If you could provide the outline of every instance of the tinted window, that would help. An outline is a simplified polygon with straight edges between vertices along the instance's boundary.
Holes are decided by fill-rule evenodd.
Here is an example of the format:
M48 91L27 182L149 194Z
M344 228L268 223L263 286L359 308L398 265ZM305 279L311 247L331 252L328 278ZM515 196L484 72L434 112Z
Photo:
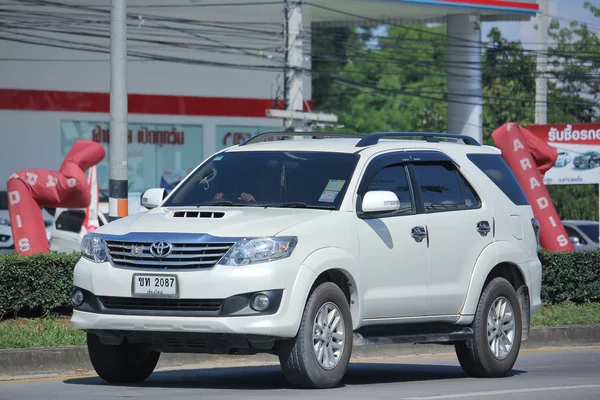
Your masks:
M0 191L0 210L8 210L8 196L7 191Z
M569 237L574 237L578 238L581 244L587 244L586 240L574 229L568 226L564 226L566 232Z
M428 213L444 211L461 210L479 207L480 203L476 195L451 162L436 162L436 163L415 164L415 171L422 196L425 210Z
M412 212L413 208L413 205L407 177L405 167L402 165L391 165L378 170L368 184L366 191L373 191L377 190L382 191L390 191L394 192L400 201L400 213Z
M85 211L79 210L69 210L59 214L61 215L57 218L56 225L57 229L70 232L79 233L81 229L83 223L85 219Z
M358 155L352 154L316 152L266 152L227 152L213 157L200 168L175 191L165 204L167 206L188 206L217 201L228 201L237 206L260 206L287 203L305 203L307 207L322 207L336 209L341 202L358 160Z
M525 194L515 175L501 156L496 154L469 154L468 158L492 180L505 194L515 205L530 205Z
M586 236L590 238L593 242L598 243L599 233L599 225L597 224L591 225L593 224L587 224L583 225L578 225L578 227Z

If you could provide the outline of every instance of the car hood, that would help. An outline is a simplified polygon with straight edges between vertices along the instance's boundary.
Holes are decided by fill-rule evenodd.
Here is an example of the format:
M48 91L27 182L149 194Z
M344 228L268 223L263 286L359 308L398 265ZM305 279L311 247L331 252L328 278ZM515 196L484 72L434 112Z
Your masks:
M159 208L116 220L100 228L96 231L101 234L120 235L136 232L179 233L193 233L206 234L219 237L273 236L280 232L293 226L331 213L331 210L303 209L263 208L255 207L214 207L190 208L171 207L167 208ZM205 214L201 218L194 215L199 212Z

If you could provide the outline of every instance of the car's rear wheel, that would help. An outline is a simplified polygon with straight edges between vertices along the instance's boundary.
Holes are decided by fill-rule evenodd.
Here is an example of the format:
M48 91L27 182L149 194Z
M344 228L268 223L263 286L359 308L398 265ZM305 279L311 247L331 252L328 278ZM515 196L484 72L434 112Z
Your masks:
M311 294L306 304L298 334L292 339L286 340L278 344L278 353L281 366L288 381L295 385L308 388L329 388L337 386L345 375L352 351L353 330L348 301L342 291L335 283L325 282L317 287Z
M465 372L472 377L500 377L507 376L512 369L517 359L521 344L522 324L520 304L516 293L511 284L505 278L494 278L486 287L481 296L472 326L474 333L473 339L457 343L455 347L459 361Z
M141 349L134 346L125 341L118 345L108 345L101 343L98 336L94 334L87 333L87 344L90 360L97 374L104 380L110 383L138 383L143 381L149 377L154 370L160 357L160 353Z

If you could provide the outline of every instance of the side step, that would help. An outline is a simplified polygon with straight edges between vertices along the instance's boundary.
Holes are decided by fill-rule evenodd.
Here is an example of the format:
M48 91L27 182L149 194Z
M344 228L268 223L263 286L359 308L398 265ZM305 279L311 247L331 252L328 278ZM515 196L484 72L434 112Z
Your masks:
M446 324L421 324L417 325L397 325L375 326L363 327L354 332L354 345L360 346L369 345L398 344L408 343L417 344L451 344L458 341L462 341L472 339L474 334L472 328L468 326L461 326Z

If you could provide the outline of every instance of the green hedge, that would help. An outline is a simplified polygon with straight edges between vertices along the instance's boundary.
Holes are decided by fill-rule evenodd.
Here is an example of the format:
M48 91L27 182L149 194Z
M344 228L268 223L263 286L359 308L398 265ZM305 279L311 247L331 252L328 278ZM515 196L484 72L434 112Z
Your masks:
M545 302L556 304L566 302L582 303L600 301L600 250L592 251L554 252L540 251L539 256L543 266L542 291L542 297Z
M50 254L39 254L23 257L12 254L6 254L0 255L0 318L7 314L17 314L22 316L41 315L46 315L51 312L61 311L70 307L70 293L72 286L74 266L79 258L79 254L75 253L69 254L54 253Z
M70 312L70 291L72 287L72 278L73 268L80 256L78 253L69 254L54 253L21 257L14 255L0 255L0 319L5 315L35 316L46 315L51 312ZM544 302L551 303L600 301L600 251L553 253L541 251L539 255L543 265L543 282L542 295Z

